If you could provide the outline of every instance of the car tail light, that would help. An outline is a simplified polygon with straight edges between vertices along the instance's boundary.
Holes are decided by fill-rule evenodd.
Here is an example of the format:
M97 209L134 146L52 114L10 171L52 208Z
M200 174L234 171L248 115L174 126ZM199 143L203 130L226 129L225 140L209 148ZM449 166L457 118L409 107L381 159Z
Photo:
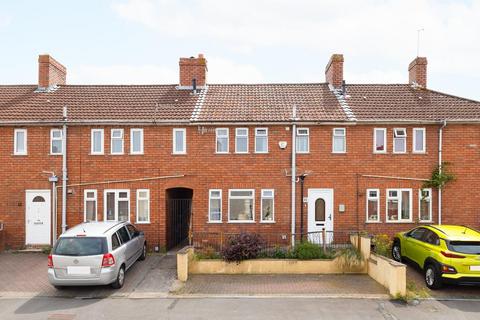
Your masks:
M441 254L446 257L451 258L456 258L461 259L465 258L465 256L451 253L443 251L441 251Z
M102 267L110 267L114 265L115 264L115 260L114 256L110 253L108 253L103 255L102 263Z
M49 254L48 257L48 266L49 268L53 268L54 267L53 262L53 258L51 254Z
M453 274L457 273L456 269L453 267L446 265L442 265L442 273L446 273Z

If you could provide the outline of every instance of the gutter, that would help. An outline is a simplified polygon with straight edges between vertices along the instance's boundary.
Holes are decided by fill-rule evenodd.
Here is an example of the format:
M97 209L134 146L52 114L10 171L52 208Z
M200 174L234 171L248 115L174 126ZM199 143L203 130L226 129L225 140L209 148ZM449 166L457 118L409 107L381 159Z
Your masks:
M443 142L443 130L447 125L447 120L443 120L443 124L442 125L439 129L439 139L438 146L439 144L438 151L438 159L439 173L443 172L442 171L442 162ZM441 225L442 223L442 188L438 188L438 224Z

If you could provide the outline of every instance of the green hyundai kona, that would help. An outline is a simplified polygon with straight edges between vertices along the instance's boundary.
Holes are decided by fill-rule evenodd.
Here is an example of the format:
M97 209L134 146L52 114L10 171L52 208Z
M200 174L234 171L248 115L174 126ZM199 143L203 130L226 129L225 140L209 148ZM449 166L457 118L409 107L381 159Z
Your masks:
M395 235L392 247L392 257L397 261L408 260L418 265L424 272L425 282L428 288L433 289L439 289L445 283L463 283L467 284L476 283L480 284L480 232L468 227L463 226L445 225L429 225L418 227L406 232L399 233Z

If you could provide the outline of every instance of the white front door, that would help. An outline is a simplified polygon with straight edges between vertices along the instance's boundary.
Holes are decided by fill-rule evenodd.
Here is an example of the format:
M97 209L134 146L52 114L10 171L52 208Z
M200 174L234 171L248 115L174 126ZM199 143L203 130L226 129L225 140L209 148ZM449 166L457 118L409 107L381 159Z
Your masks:
M308 224L309 240L318 243L322 243L322 238L321 231L326 230L325 237L327 243L333 241L334 212L333 207L333 189L308 189Z
M27 245L32 244L44 244L49 245L51 242L51 209L50 190L26 190L26 239L25 241Z

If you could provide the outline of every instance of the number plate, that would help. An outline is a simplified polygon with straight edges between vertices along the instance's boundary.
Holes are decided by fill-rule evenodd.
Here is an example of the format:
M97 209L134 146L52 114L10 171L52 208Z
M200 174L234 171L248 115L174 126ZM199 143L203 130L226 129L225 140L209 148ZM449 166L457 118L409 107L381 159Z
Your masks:
M90 271L90 267L80 266L70 266L68 267L67 268L67 273L70 275L87 275L91 273Z
M480 265L476 265L478 266L470 266L470 271L480 271Z

